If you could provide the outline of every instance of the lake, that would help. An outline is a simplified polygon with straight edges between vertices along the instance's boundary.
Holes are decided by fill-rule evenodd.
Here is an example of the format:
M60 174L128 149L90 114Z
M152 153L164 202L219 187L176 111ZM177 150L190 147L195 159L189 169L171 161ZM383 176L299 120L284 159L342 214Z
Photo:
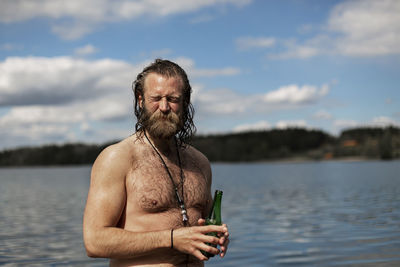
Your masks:
M332 161L327 162L231 164L212 164L213 174L213 189L223 189L222 212L223 219L229 226L232 241L226 259L212 258L205 266L400 266L400 161L341 162ZM74 167L28 168L0 168L0 265L71 266L104 266L109 263L103 259L91 259L86 256L82 239L82 217L89 184L90 166Z

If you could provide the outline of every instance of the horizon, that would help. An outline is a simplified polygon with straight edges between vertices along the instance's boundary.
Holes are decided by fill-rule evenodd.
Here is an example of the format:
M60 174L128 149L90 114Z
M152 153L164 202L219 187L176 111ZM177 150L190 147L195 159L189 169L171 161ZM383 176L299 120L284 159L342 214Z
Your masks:
M0 150L57 143L104 143L125 138L134 132L133 97L131 85L139 72L156 58L168 59L178 63L187 73L193 89L192 102L195 108L194 121L200 135L221 134L298 127L320 130L337 137L344 129L366 127L400 127L400 45L400 1L348 0L320 1L313 0L263 1L258 0L158 1L105 0L100 2L71 0L67 2L60 0L42 0L31 2L4 0L0 5Z
M332 135L331 133L327 132L322 129L306 128L296 126L284 128L255 129L250 129L243 131L222 132L194 134L193 138L199 137L203 137L205 138L217 136L236 135L254 133L258 133L274 131L281 130L281 131L290 130L298 130L315 131L320 132L334 138L339 138L343 132L354 130L362 130L379 129L383 130L387 129L392 128L400 130L400 127L391 125L386 126L364 126L348 128L344 129L337 135ZM33 149L45 147L50 146L62 146L71 145L100 146L113 144L122 141L125 137L121 139L107 140L97 143L93 142L77 141L70 141L49 143L45 143L38 145L25 145L13 147L0 148L0 153L3 152L16 150L21 149Z

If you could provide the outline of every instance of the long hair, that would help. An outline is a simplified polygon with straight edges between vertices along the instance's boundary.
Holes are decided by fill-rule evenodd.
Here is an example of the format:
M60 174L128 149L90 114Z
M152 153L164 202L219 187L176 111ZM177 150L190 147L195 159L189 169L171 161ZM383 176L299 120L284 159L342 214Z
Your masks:
M188 144L196 131L196 128L193 121L194 111L193 105L191 103L190 99L192 91L186 72L177 64L168 60L157 59L148 66L144 68L142 72L138 74L136 79L131 86L135 96L134 109L134 113L137 119L135 126L135 130L141 133L144 129L143 123L145 119L144 112L144 108L140 107L138 100L140 95L144 100L144 82L148 74L153 73L159 74L166 77L179 77L183 83L182 93L183 91L183 99L182 122L183 125L176 135L180 145Z

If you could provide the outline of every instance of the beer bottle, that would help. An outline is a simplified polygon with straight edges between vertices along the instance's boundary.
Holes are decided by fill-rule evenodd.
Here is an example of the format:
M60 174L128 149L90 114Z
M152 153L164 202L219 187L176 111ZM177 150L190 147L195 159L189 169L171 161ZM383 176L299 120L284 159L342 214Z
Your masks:
M221 212L221 203L223 191L217 190L215 192L212 209L211 210L206 220L205 224L208 225L222 225ZM215 255L204 251L202 251L203 255L204 255L209 258L214 256ZM217 233L213 232L206 234L217 237ZM217 245L215 244L205 243L210 246L217 247Z

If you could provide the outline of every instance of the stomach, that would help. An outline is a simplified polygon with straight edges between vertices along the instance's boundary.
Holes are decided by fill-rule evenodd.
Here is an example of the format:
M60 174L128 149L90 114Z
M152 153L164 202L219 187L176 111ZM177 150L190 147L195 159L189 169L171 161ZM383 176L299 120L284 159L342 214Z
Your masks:
M199 267L203 267L204 263L191 255L185 254L173 249L162 249L154 253L148 255L130 259L110 259L110 266L116 267L127 266L149 266L172 267L184 266Z

